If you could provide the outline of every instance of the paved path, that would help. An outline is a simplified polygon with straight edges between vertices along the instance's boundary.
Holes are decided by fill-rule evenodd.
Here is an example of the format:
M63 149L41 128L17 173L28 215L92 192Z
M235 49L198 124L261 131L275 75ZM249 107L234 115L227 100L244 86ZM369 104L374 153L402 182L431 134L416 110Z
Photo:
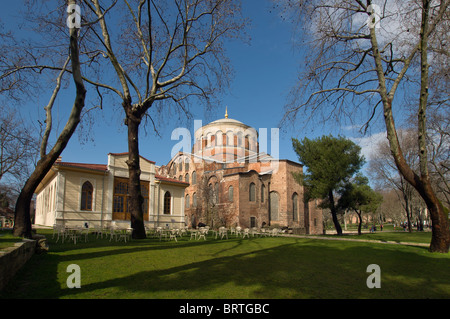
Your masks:
M289 237L301 238L310 239L331 240L351 241L358 242L365 242L376 243L389 244L406 245L410 246L429 247L430 244L425 243L403 242L391 241L375 240L363 239L353 238L349 238L344 235L344 237L338 236L333 236L327 237L323 236L305 235L282 234L281 234L282 236Z

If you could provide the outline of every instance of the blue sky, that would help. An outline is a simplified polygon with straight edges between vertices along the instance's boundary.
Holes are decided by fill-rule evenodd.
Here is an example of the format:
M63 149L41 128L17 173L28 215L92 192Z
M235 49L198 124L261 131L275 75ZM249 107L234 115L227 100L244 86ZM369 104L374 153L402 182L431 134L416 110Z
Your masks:
M301 47L294 49L292 42L293 33L290 24L282 20L274 9L270 0L243 0L243 14L251 19L251 26L248 32L251 38L250 43L232 42L227 47L228 55L231 59L235 73L230 89L227 94L223 96L221 104L217 105L211 116L206 119L204 111L200 107L192 106L192 111L196 120L202 120L203 124L224 117L225 107L228 108L229 117L240 121L257 129L264 128L268 129L277 128L281 119L289 91L296 82L298 72L303 62ZM106 163L108 153L127 152L127 139L125 126L120 123L121 115L111 113L119 109L106 107L100 112L96 112L98 116L91 132L92 141L81 143L76 133L62 153L63 162ZM171 132L179 126L169 119L160 132L161 137L155 136L151 127L147 127L147 135L141 128L140 143L140 152L142 156L154 161L159 165L164 165L170 160L171 150L179 142L171 139ZM302 139L303 137L314 138L324 134L342 135L355 138L361 138L357 131L329 123L327 127L318 126L305 128L299 123L298 128L280 132L279 155L280 159L298 160L291 143L291 137ZM56 118L61 130L67 118L59 117L60 108L72 106L73 98L60 96L55 105ZM39 102L42 106L49 100L44 95ZM14 10L14 4L10 4L3 10ZM367 138L360 143L367 143L370 151L371 142ZM193 136L193 120L189 128ZM7 17L1 13L1 18L4 23ZM33 104L28 108L34 108L37 104ZM40 111L42 119L44 114Z

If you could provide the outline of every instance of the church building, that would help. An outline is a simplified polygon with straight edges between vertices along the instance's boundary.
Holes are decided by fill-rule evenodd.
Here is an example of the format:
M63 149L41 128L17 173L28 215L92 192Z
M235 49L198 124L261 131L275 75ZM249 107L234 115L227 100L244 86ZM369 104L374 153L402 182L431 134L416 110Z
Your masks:
M196 130L194 137L195 141L191 153L179 152L166 165L156 168L158 175L190 184L185 190L184 199L185 224L191 228L201 223L217 228L221 226L249 228L254 227L287 227L300 234L321 234L323 230L322 211L317 205L316 201L304 202L304 188L295 181L292 172L302 172L302 165L293 161L276 159L266 153L259 151L258 133L255 129L239 121L229 118L226 111L225 118L214 121Z

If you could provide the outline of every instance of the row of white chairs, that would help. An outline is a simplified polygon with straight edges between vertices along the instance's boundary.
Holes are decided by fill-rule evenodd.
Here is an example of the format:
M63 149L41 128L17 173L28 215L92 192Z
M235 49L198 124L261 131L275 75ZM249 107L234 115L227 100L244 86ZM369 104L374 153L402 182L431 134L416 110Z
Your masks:
M57 235L56 243L61 239L62 244L67 238L75 244L83 237L85 242L87 242L89 238L88 234L92 233L96 234L96 238L103 238L103 234L104 235L111 240L119 241L123 240L125 242L129 241L131 238L132 229L130 228L125 229L114 226L109 227L97 228L89 228L81 226L77 226L69 227L62 225L58 224L53 226L53 232L52 239Z

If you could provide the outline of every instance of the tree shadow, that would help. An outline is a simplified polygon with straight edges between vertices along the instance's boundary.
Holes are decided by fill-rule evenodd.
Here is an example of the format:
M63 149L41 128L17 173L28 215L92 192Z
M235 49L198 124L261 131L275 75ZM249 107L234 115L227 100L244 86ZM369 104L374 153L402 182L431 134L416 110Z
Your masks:
M142 271L130 275L83 285L81 289L65 289L61 291L61 297L76 297L79 293L100 292L105 291L104 298L109 298L107 290L111 287L116 287L110 298L148 298L142 296L152 296L152 298L182 298L186 296L197 298L313 298L446 298L450 298L450 278L445 270L449 259L431 258L407 251L386 249L364 245L364 254L361 247L342 247L295 241L271 248L257 249L228 256L220 256L244 244L243 240L235 240L231 246L212 254L210 258L195 262L189 262L165 269ZM371 289L367 287L366 281L368 277L367 266L374 263L380 265L382 289Z
M261 238L195 241L184 238L176 242L168 242L151 239L126 243L101 241L77 245L62 245L45 254L34 256L17 276L17 280L1 294L0 298L158 298L168 299L175 298L220 298L307 299L386 298L450 298L450 277L447 271L449 260L447 256L428 253L426 248L356 242L352 243L323 240L288 238ZM106 264L115 262L110 257L122 260L133 259L137 263L155 263L154 269L147 264L143 267L130 261L124 264L127 269L118 269L118 273L102 279L94 278L83 265L81 289L69 289L62 277L67 278L68 274L57 274L67 264L87 262L90 266L102 270L116 267ZM378 264L381 269L381 289L368 289L366 282L369 274L366 269L369 264ZM156 255L165 259L158 262L154 260ZM172 263L160 264L166 260ZM191 253L197 254L192 258Z

